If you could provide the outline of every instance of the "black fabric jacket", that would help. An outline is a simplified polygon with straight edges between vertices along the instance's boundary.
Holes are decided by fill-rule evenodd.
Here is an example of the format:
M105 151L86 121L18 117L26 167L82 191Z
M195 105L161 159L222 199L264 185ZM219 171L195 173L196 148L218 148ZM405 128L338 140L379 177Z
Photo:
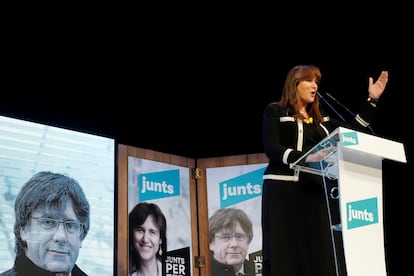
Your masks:
M264 174L283 175L293 175L294 171L289 168L289 164L294 162L306 153L312 147L301 147L298 142L303 139L303 132L300 128L300 124L294 118L294 110L290 108L279 106L274 103L270 103L265 109L264 113L263 128L263 139L264 151L269 159L269 164ZM324 121L318 124L321 136L326 136L336 128L340 126L372 134L368 127L369 123L376 114L377 108L372 106L369 102L365 101L361 107L360 111L350 123L347 123L328 117L322 109L321 112L324 117ZM316 136L313 146L320 142L320 136ZM288 150L287 160L283 160L286 156Z
M0 276L53 276L56 274L49 271L42 269L37 266L29 259L24 255L23 255L16 257L14 265L12 268L4 272L0 273ZM76 264L71 272L71 276L87 276L87 274L80 269Z
M214 276L235 276L235 272L232 265L229 265L221 263L216 260L212 254L210 258L211 268L211 275ZM244 269L245 267L245 274L243 275L248 276L253 275L251 272L250 274L248 270L249 266L247 265L247 261L245 261Z

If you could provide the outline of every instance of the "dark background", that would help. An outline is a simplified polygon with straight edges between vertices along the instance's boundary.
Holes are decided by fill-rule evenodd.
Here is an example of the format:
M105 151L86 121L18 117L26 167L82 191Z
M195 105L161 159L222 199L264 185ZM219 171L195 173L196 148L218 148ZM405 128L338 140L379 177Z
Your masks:
M388 12L376 13L369 11L358 14L348 11L346 16L336 18L337 12L328 13L319 18L310 11L280 10L271 15L245 13L218 16L214 13L201 16L197 13L190 16L164 19L158 17L145 20L128 17L117 20L106 14L98 19L79 23L78 18L66 17L66 22L40 19L22 24L15 20L3 40L2 69L2 96L0 102L0 115L8 116L94 134L115 138L117 143L193 158L204 158L262 152L261 135L261 122L263 109L268 103L279 99L284 80L289 69L296 64L313 64L320 67L323 75L319 90L322 94L328 92L355 114L367 96L368 76L377 78L382 70L389 70L389 83L380 101L380 109L372 126L378 136L402 142L406 146L407 159L410 160L412 143L408 133L411 127L413 62L412 44L402 6L391 26ZM391 276L402 275L397 272L410 264L400 247L412 242L407 224L412 212L409 189L412 183L408 173L410 165L385 160L383 170L387 264ZM285 12L292 15L292 20L278 20ZM333 105L347 119L349 114L339 106Z

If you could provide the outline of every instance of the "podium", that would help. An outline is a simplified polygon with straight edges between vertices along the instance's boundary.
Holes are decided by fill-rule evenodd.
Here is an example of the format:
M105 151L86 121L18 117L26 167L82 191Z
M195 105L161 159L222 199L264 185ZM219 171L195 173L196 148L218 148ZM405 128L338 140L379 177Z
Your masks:
M301 171L316 174L323 176L327 201L330 196L338 200L340 222L338 224L331 220L332 230L342 233L342 238L346 270L348 276L364 276L368 275L387 276L385 257L384 243L382 170L382 159L387 159L403 163L407 162L403 144L393 141L350 129L339 127L289 167L297 174ZM324 156L321 161L305 163L305 158L317 152ZM327 185L328 181L337 181L337 187L329 189ZM332 217L330 209L328 214Z

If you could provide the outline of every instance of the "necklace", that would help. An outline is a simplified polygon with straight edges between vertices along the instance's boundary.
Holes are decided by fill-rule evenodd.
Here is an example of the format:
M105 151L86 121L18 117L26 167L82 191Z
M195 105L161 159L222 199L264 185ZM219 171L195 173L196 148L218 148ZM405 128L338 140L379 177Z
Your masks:
M311 117L308 118L303 120L306 124L310 124L313 123L313 118Z
M313 123L313 119L311 116L310 118L306 110L299 110L299 113L303 115L304 117L303 121L307 124L309 124Z

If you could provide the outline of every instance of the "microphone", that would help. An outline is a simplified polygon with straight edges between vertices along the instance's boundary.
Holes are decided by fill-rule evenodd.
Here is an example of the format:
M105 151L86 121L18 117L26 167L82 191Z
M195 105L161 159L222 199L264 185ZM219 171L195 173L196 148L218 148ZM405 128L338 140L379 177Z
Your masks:
M332 110L336 113L336 114L342 121L347 122L343 116L326 100L321 94L320 92L316 92L320 99ZM328 95L327 92L326 94Z

